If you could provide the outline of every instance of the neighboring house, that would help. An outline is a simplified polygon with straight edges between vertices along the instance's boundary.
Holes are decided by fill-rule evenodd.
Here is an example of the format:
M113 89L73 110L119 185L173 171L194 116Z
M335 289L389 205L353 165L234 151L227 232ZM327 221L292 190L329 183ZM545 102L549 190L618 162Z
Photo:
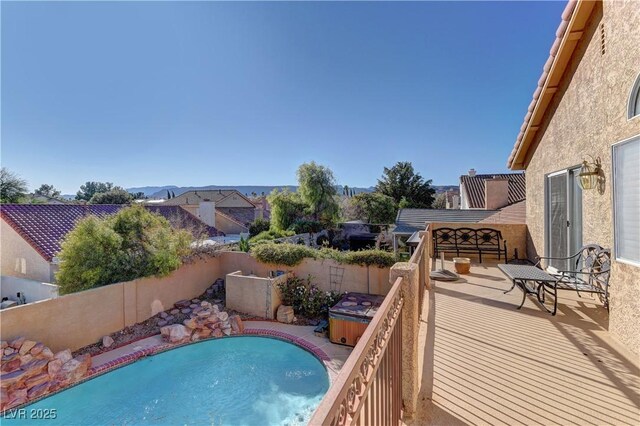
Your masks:
M445 193L446 204L445 208L448 209L460 209L460 203L461 199L459 190L447 190Z
M610 283L610 307L608 327L612 335L636 354L640 354L640 29L640 4L636 1L605 1L592 2L570 2L565 10L554 42L508 162L511 170L526 170L528 245L528 255L567 256L576 252L582 244L594 243L612 249L612 265Z
M58 266L56 256L60 249L62 240L74 227L78 220L89 215L104 217L115 213L125 206L121 205L82 205L12 204L2 204L0 208L1 223L0 236L0 253L1 275L12 276L53 283ZM160 214L177 227L203 233L207 236L212 237L222 235L218 230L205 224L178 206L144 206L151 211Z
M460 195L461 201L460 208L465 210L470 209L496 210L515 203L522 201L526 198L526 182L524 173L500 174L476 174L475 170L471 169L468 174L460 177Z
M472 210L438 209L423 209L405 208L398 211L395 224L397 226L392 230L394 251L397 250L400 240L407 241L415 232L424 231L426 227L426 223L437 222L452 222L475 223L479 222L492 216L499 212L494 210Z
M236 190L221 190L199 190L189 191L165 201L162 205L173 205L181 207L211 226L215 227L226 234L236 234L247 233L250 223L256 219L264 217L264 210L262 204L257 206L248 198Z

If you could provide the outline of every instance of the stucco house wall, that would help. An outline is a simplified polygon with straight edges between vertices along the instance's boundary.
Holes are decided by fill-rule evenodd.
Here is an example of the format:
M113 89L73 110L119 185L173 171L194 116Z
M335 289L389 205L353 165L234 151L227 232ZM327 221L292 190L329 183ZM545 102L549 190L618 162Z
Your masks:
M595 190L583 191L583 243L594 243L613 248L612 145L640 134L640 117L627 119L627 109L630 92L640 71L640 9L636 0L606 1L596 5L588 26L565 73L558 92L548 110L534 141L535 150L526 169L527 195L528 255L532 257L545 252L545 178L547 174L580 165L587 155L601 158L605 178L604 195ZM609 329L613 336L636 354L640 354L640 267L614 261L612 266ZM601 29L605 34L605 54L602 53Z
M0 220L0 265L1 275L7 276L11 276L49 283L53 283L55 279L54 272L57 268L45 259L24 239L8 224L4 220Z

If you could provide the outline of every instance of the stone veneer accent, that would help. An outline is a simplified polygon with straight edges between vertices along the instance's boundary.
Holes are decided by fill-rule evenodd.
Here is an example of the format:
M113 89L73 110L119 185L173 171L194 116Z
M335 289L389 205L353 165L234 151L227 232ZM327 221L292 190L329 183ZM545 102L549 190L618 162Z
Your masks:
M640 134L640 116L628 120L627 113L629 94L640 71L640 8L636 0L614 1L596 2L590 21L569 65L533 143L534 151L526 168L527 196L528 254L530 258L545 253L545 178L547 174L567 168L579 166L588 155L601 158L605 180L604 195L593 190L583 191L583 243L595 243L614 249L612 178L612 145ZM612 265L609 330L615 338L636 354L640 353L640 267L614 261ZM605 53L601 53L601 28L604 28L606 48Z

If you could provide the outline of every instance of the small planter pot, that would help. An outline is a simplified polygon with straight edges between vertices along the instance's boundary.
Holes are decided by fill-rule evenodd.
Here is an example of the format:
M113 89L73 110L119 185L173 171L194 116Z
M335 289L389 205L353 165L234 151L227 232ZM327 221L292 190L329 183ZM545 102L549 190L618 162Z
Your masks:
M469 274L470 270L470 266L471 262L470 258L455 257L453 260L456 272L459 274Z

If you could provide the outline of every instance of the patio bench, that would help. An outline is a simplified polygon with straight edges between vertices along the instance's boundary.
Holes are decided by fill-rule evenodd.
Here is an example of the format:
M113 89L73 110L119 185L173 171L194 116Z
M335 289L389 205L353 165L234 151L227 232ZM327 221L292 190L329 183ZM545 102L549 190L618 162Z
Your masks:
M483 253L497 255L499 260L503 255L505 260L507 259L507 246L506 241L502 238L501 231L490 228L483 228L475 229L463 227L461 228L439 228L432 231L433 236L434 256L437 257L440 252L455 252L458 257L461 253L468 254L474 253L478 254L480 263L482 263L482 257Z
M553 294L554 298L554 313L557 307L557 290L575 290L580 298L580 293L594 293L598 295L605 308L609 309L609 293L608 288L611 264L611 251L596 244L584 245L575 255L567 257L536 257L536 266L546 270L558 280L556 284L543 283L540 297L544 300L544 293ZM567 261L571 270L558 270L548 266L549 260ZM543 261L547 261L546 269L543 265Z

